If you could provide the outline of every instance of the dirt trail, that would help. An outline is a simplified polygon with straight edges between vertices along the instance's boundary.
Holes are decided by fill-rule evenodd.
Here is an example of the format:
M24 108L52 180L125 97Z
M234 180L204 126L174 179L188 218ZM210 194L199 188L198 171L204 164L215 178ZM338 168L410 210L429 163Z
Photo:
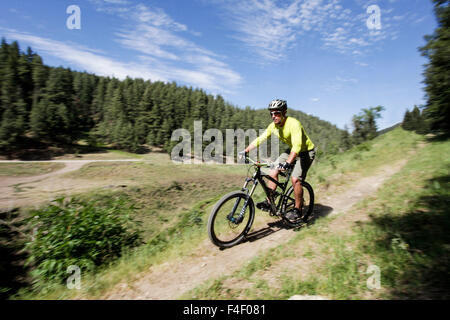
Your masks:
M282 228L276 223L272 223L260 232L264 235L254 241L248 241L229 249L221 251L207 240L202 243L195 253L188 257L184 257L177 260L150 267L148 271L141 274L141 278L134 283L123 283L119 284L103 298L108 299L176 299L184 293L194 288L206 280L230 274L243 266L262 251L277 246L293 237L296 233L291 230ZM319 199L319 204L315 216L334 215L339 215L348 211L353 205L374 193L388 179L405 165L408 160L402 160L379 168L373 175L360 179L347 187L345 192L339 193L328 190L328 195Z
M16 192L15 187L20 186L20 188L34 188L39 187L40 190L52 191L65 186L69 187L74 186L69 183L63 183L58 177L66 173L78 170L85 165L89 163L96 162L145 161L138 159L122 159L120 160L60 160L38 161L19 161L13 160L9 161L5 160L0 160L0 163L62 163L66 165L63 168L46 174L22 177L2 177L0 180L0 209L10 209L14 207L26 205L36 202L36 199Z

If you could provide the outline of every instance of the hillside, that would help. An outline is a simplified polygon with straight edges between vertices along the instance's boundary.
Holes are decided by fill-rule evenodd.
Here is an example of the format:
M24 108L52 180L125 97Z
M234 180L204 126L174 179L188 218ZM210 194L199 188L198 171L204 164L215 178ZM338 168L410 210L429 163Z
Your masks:
M132 216L142 221L144 243L109 264L98 267L95 272L83 271L81 290L73 290L48 280L30 289L23 288L15 298L86 299L286 299L294 295L319 295L331 299L448 299L448 229L450 225L447 207L449 192L449 160L441 155L449 153L450 142L428 140L419 135L397 128L349 151L314 163L308 177L316 192L315 218L307 225L297 230L287 229L265 213L259 211L249 241L222 252L208 241L205 225L212 206L224 193L241 188L247 170L247 166L207 165L177 165L150 158L128 163L98 162L84 165L81 169L52 178L48 183L37 176L35 182L22 184L13 194L20 202L29 197L45 197L45 192L52 195L67 194L95 203L96 207L110 206L118 199L135 207ZM254 197L256 202L263 198L260 187ZM381 283L373 277L378 269ZM63 187L48 189L50 185ZM21 214L30 214L24 208Z
M17 42L9 44L3 39L0 50L0 153L11 158L30 158L31 153L48 159L74 149L81 153L99 150L106 146L138 153L143 153L157 147L169 152L177 142L170 141L172 133L175 129L184 128L193 133L195 121L202 121L202 133L211 128L216 128L225 135L225 129L265 129L271 120L265 106L258 106L259 110L249 107L239 108L226 101L219 95L214 96L199 88L195 89L173 83L154 82L128 78L122 81L115 78L97 76L93 74L78 72L62 67L50 67L45 65L41 57L29 47L26 53L21 51ZM311 138L318 147L321 153L336 153L341 143L343 131L330 123L298 111L301 106L290 106L290 113L301 120ZM76 144L81 141L83 148Z

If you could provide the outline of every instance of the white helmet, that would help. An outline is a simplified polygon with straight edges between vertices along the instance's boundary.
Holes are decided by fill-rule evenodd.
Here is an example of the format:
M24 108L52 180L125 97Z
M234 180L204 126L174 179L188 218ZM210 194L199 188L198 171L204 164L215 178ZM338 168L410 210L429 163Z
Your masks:
M270 111L277 110L283 111L287 110L287 103L285 100L277 99L270 102L268 108Z

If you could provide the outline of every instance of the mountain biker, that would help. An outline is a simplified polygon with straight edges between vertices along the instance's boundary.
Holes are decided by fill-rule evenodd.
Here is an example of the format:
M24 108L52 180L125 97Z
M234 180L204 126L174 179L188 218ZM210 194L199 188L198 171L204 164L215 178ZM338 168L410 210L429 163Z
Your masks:
M303 217L301 212L303 195L302 182L306 177L307 172L315 157L315 147L313 143L307 135L299 120L286 116L287 108L287 103L285 100L277 99L270 102L268 107L273 121L267 128L264 133L252 142L244 151L246 153L257 147L273 133L283 142L289 145L290 149L290 153L288 155L289 149L279 156L275 163L277 165L274 169L270 171L270 176L278 181L278 176L281 171L293 168L291 179L294 188L295 202L295 208L287 213L286 217L291 220ZM266 211L270 211L270 205L269 198L257 204L257 208ZM276 188L276 184L272 181L268 181L268 187L273 193ZM295 165L292 163L296 160Z

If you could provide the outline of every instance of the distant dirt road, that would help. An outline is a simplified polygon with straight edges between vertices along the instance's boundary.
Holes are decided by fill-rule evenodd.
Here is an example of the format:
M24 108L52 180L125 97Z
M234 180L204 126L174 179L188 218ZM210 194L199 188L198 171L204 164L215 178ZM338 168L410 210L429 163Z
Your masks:
M30 203L30 199L17 194L15 190L15 186L20 185L32 184L37 185L42 188L45 185L54 185L55 181L53 178L69 172L78 170L86 164L96 162L134 162L145 161L147 160L135 159L122 159L118 160L59 160L35 161L0 160L0 163L61 163L66 164L64 168L46 174L24 177L0 177L0 209L10 209L17 206L26 205Z

